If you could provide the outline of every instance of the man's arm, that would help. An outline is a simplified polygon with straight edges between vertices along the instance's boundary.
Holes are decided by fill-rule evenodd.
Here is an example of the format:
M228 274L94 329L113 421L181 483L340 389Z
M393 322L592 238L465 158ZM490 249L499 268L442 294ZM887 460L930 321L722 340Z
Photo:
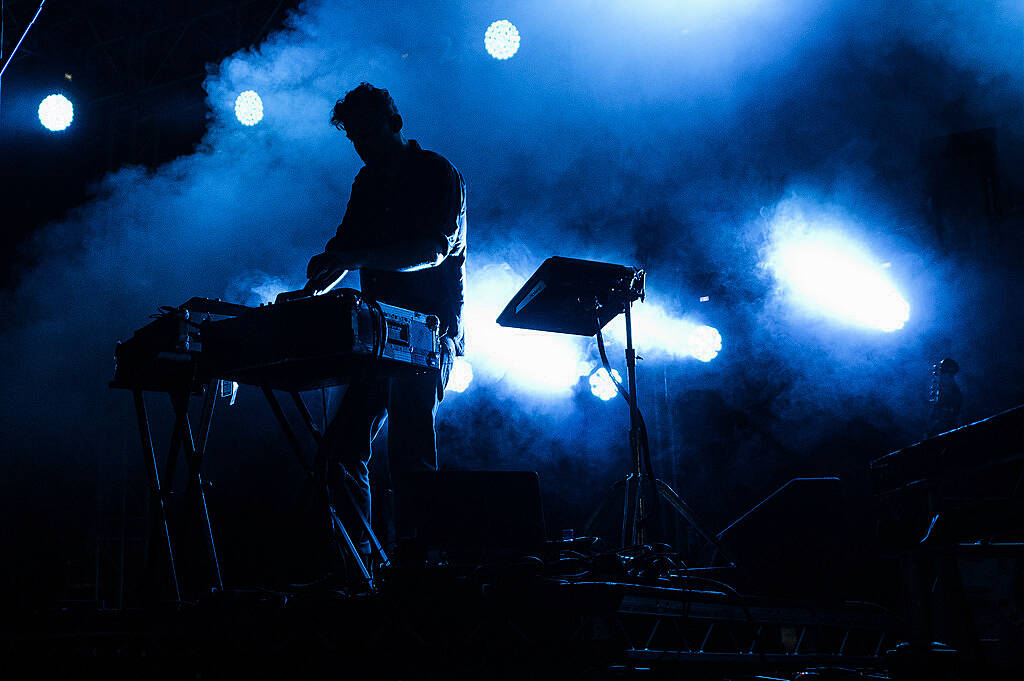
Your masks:
M438 174L436 187L430 193L435 199L423 210L421 236L367 248L344 245L341 236L359 204L355 200L358 195L355 185L343 225L338 230L339 236L328 242L324 252L312 258L307 269L307 275L313 288L321 289L339 277L344 270L367 269L402 272L412 272L438 266L448 255L455 237L464 198L464 187L460 174L444 160L444 172Z
M384 247L361 249L357 248L326 251L312 258L307 268L307 275L313 288L319 290L339 277L344 270L369 269L402 272L412 272L438 266L446 256L437 240L429 237L421 237Z
M417 238L370 249L350 249L334 252L338 260L348 269L370 269L403 272L412 272L437 266L442 263L447 254L441 250L441 245L438 240L430 237L417 237Z

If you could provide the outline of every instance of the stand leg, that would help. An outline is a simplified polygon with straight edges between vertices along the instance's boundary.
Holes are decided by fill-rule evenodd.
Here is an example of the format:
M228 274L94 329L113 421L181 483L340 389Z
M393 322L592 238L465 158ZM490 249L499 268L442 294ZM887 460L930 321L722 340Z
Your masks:
M641 521L644 512L643 495L643 482L640 417L637 408L636 365L636 354L633 346L632 329L631 303L627 303L624 310L626 345L624 352L627 374L627 388L632 402L630 406L630 422L629 439L632 470L631 477L635 488L628 523L628 531L624 520L622 547L627 547L627 537L630 545L642 545L645 539Z
M170 571L170 576L174 589L176 601L182 601L175 567L174 554L167 523L166 513L157 465L143 393L141 389L134 389L133 395L149 483L151 504L151 522L154 535L160 534L161 542L166 548ZM155 569L155 543L152 543L147 560L147 571Z
M582 529L583 535L589 535L592 527L594 523L599 516L609 505L613 500L616 490L626 485L627 478L623 478L615 482L611 489L598 506L589 516Z
M190 397L190 390L186 387L182 392L167 392L175 417L174 425L171 435L167 458L165 462L164 483L171 494L174 490L178 457L182 446L186 428L187 410Z
M340 520L332 504L330 504L329 509L334 531L341 535L349 552L367 583L372 589L372 577L352 539L344 525Z
M313 422L312 417L306 405L301 396L298 392L292 391L290 394L303 420L315 442L319 445L322 439L322 434Z
M187 411L188 405L188 395L181 404L185 435L186 455L189 472L189 479L186 495L193 500L199 515L204 542L207 549L211 588L215 590L223 590L223 583L205 495L201 473L201 467L216 400L215 381L207 386L202 409L201 420L200 442L198 448L194 440Z
M617 490L621 488L624 490L624 509L622 531L623 547L627 546L624 539L635 535L629 534L633 531L627 524L632 513L636 512L637 498L641 485L650 483L648 476L638 476L631 474L617 481L596 509L591 514L583 527L583 533L588 535L596 520L612 501ZM738 565L721 543L717 536L704 527L688 504L664 481L656 479L655 486L660 497L666 500L679 515L688 523L733 566Z
M624 480L623 516L620 537L620 547L624 548L632 543L634 513L633 508L633 500L635 496L634 485L634 478L633 474L629 474Z
M390 564L390 562L383 549L383 548L365 515L355 502L349 489L348 484L352 479L346 470L345 479L345 492L351 506L355 512L363 529L366 533L371 543L372 550L377 554L382 563L386 566Z
M300 443L272 389L267 387L262 387L264 394L290 445L303 467L312 478L318 493L322 498L322 503L326 504L333 533L341 535L345 547L353 558L363 577L372 588L373 584L371 575L349 533L340 519L330 499L327 477L327 464L318 457L313 467L306 463ZM353 500L346 484L344 491L351 505L356 511L363 527L369 537L372 545L384 564L389 561L365 516L358 508ZM297 392L291 392L292 397L304 422L309 429L315 441L319 444L323 435L317 430L308 410Z
M306 461L303 455L301 446L296 435L291 427L272 389L264 386L262 390L292 449L304 470L308 473L313 473L311 466Z
M685 502L669 485L660 479L655 479L657 493L668 502L680 516L684 518L687 522L733 566L738 566L735 561L722 545L715 534L704 527L690 507Z

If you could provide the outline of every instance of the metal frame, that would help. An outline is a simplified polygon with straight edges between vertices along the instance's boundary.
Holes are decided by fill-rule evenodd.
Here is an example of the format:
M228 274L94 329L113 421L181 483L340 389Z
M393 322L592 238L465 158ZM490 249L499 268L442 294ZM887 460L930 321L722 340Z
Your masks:
M644 544L646 539L643 523L645 512L644 485L653 485L654 493L659 499L663 499L733 566L737 565L716 535L706 528L686 502L664 481L645 472L643 465L643 430L637 400L636 362L637 357L633 342L631 308L633 301L644 298L644 272L640 270L628 291L624 292L622 301L625 323L625 359L627 374L627 386L624 390L620 383L617 387L629 403L630 415L629 443L631 454L631 468L628 474L614 484L612 489L587 520L583 532L588 533L599 515L608 506L619 487L624 490L621 542L623 548ZM602 356L602 361L606 361L598 328L598 335Z
M273 390L265 386L261 386L262 391L291 448L299 462L313 483L318 497L328 514L332 530L336 538L340 537L343 547L354 561L368 587L372 590L375 585L370 567L366 565L352 538L351 534L340 519L331 497L328 483L327 468L329 463L322 452L318 452L313 465L308 464L303 454L302 447ZM389 565L390 561L365 515L356 504L348 488L349 477L346 471L346 478L343 487L344 495L359 520L360 529L365 532L371 544L371 551L376 554L383 565ZM298 391L288 391L302 419L319 450L323 435L317 428L307 407Z
M209 577L208 587L212 591L224 590L223 583L205 496L201 468L207 445L216 399L216 381L211 381L205 388L200 423L198 445L194 438L188 411L191 395L191 386L178 390L167 390L175 416L162 482L153 441L143 388L132 388L134 403L150 494L150 511L151 539L148 543L146 562L148 596L150 600L158 599L159 589L155 576L159 553L165 552L169 569L169 577L176 601L182 601L182 590L175 558L174 542L167 521L166 499L173 488L179 452L184 449L188 474L185 496L193 504L201 522L201 531L207 550Z
M162 479L154 446L143 387L132 388L136 417L140 435L150 497L150 539L146 553L146 597L150 602L158 600L160 588L155 572L163 554L169 571L168 577L176 603L184 599L174 547L175 542L168 524L166 502L173 486L180 451L184 449L188 471L188 481L185 494L199 516L201 524L200 531L207 549L208 579L206 586L210 592L223 590L224 586L206 500L201 469L209 438L216 399L218 382L215 378L205 385L197 442L194 436L188 411L192 395L191 388L167 390L175 416L168 453L165 460ZM323 454L318 454L314 466L307 462L300 442L273 390L262 386L262 391L292 450L314 485L320 500L329 516L332 531L353 560L369 588L375 588L371 570L357 549L350 533L341 520L331 499ZM361 529L369 538L372 550L384 565L389 565L390 561L366 517L354 502L346 484L344 494L357 516ZM318 447L323 439L299 392L289 392L302 420Z

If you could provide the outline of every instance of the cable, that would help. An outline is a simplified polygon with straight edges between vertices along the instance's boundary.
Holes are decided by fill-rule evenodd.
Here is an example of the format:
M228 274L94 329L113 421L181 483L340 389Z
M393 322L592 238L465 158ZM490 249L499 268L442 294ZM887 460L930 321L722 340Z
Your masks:
M4 32L4 20L5 18L4 1L0 0L0 62L3 58ZM0 87L0 111L2 111L2 87ZM1 82L0 86L2 86Z
M40 4L34 16L26 28L20 39L12 50L0 72L0 80L3 76L28 33L40 15L46 0L41 0Z
M640 519L641 524L646 524L652 515L657 516L660 509L660 501L657 483L650 454L649 438L644 417L636 402L635 397L622 385L621 380L616 379L612 371L605 349L599 318L598 317L596 338L599 352L603 366L620 394L630 406L631 412L635 413L640 433L641 462L645 469L648 480L652 488L652 499L651 510Z
M376 323L375 327L379 338L379 347L376 352L377 359L383 358L388 338L388 329L386 317L379 301L370 299L370 304L373 310L376 314Z

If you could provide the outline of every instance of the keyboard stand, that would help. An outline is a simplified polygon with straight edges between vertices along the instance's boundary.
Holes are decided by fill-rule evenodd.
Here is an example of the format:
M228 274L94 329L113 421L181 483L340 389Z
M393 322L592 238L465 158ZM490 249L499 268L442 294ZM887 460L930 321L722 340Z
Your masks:
M144 602L151 604L159 602L163 588L170 587L175 603L185 602L174 545L179 538L171 532L167 517L167 501L173 489L179 453L184 450L188 473L185 498L199 517L201 534L207 550L208 574L203 588L207 593L224 590L223 581L206 501L201 469L209 438L219 381L215 378L204 385L195 383L195 367L184 367L182 385L134 385L111 381L110 387L132 390L150 497L149 509L150 531L145 566ZM352 559L369 589L375 588L372 574L330 499L326 476L306 460L301 444L272 388L262 387L263 392L293 452L312 483L319 501L328 513L332 533ZM154 446L144 391L167 393L176 416L162 476ZM346 483L342 488L363 532L369 537L372 551L384 566L390 562L367 518L356 505ZM317 446L322 437L298 391L288 391ZM197 442L192 429L189 414L190 399L196 394L204 395ZM160 563L166 571L166 584L161 588Z
M175 602L182 603L182 588L175 559L174 541L168 525L166 503L173 490L179 453L184 450L188 474L185 497L200 522L200 531L207 550L208 581L206 586L210 592L223 590L222 578L206 502L201 466L206 449L216 396L216 380L204 385L195 382L195 361L186 359L183 355L179 369L183 381L160 385L139 385L111 382L110 387L132 390L150 496L149 511L150 529L146 554L143 599L147 604L160 601L159 553L166 554L167 581L172 589ZM144 391L168 393L175 416L162 482L153 441ZM195 440L188 411L191 395L197 392L204 395L199 430L199 441Z
M302 447L273 390L264 386L262 390L293 451L313 485L319 500L328 513L333 534L342 541L342 546L352 558L370 590L375 588L372 573L354 543L351 534L341 520L330 497L326 467L317 457L314 466L308 463L303 455ZM368 520L353 499L347 483L350 477L346 472L346 480L342 487L349 504L359 521L360 528L366 534L371 544L371 551L376 554L382 564L388 566L390 562ZM308 409L297 391L288 391L303 421L318 447L322 439L322 434L316 426Z

